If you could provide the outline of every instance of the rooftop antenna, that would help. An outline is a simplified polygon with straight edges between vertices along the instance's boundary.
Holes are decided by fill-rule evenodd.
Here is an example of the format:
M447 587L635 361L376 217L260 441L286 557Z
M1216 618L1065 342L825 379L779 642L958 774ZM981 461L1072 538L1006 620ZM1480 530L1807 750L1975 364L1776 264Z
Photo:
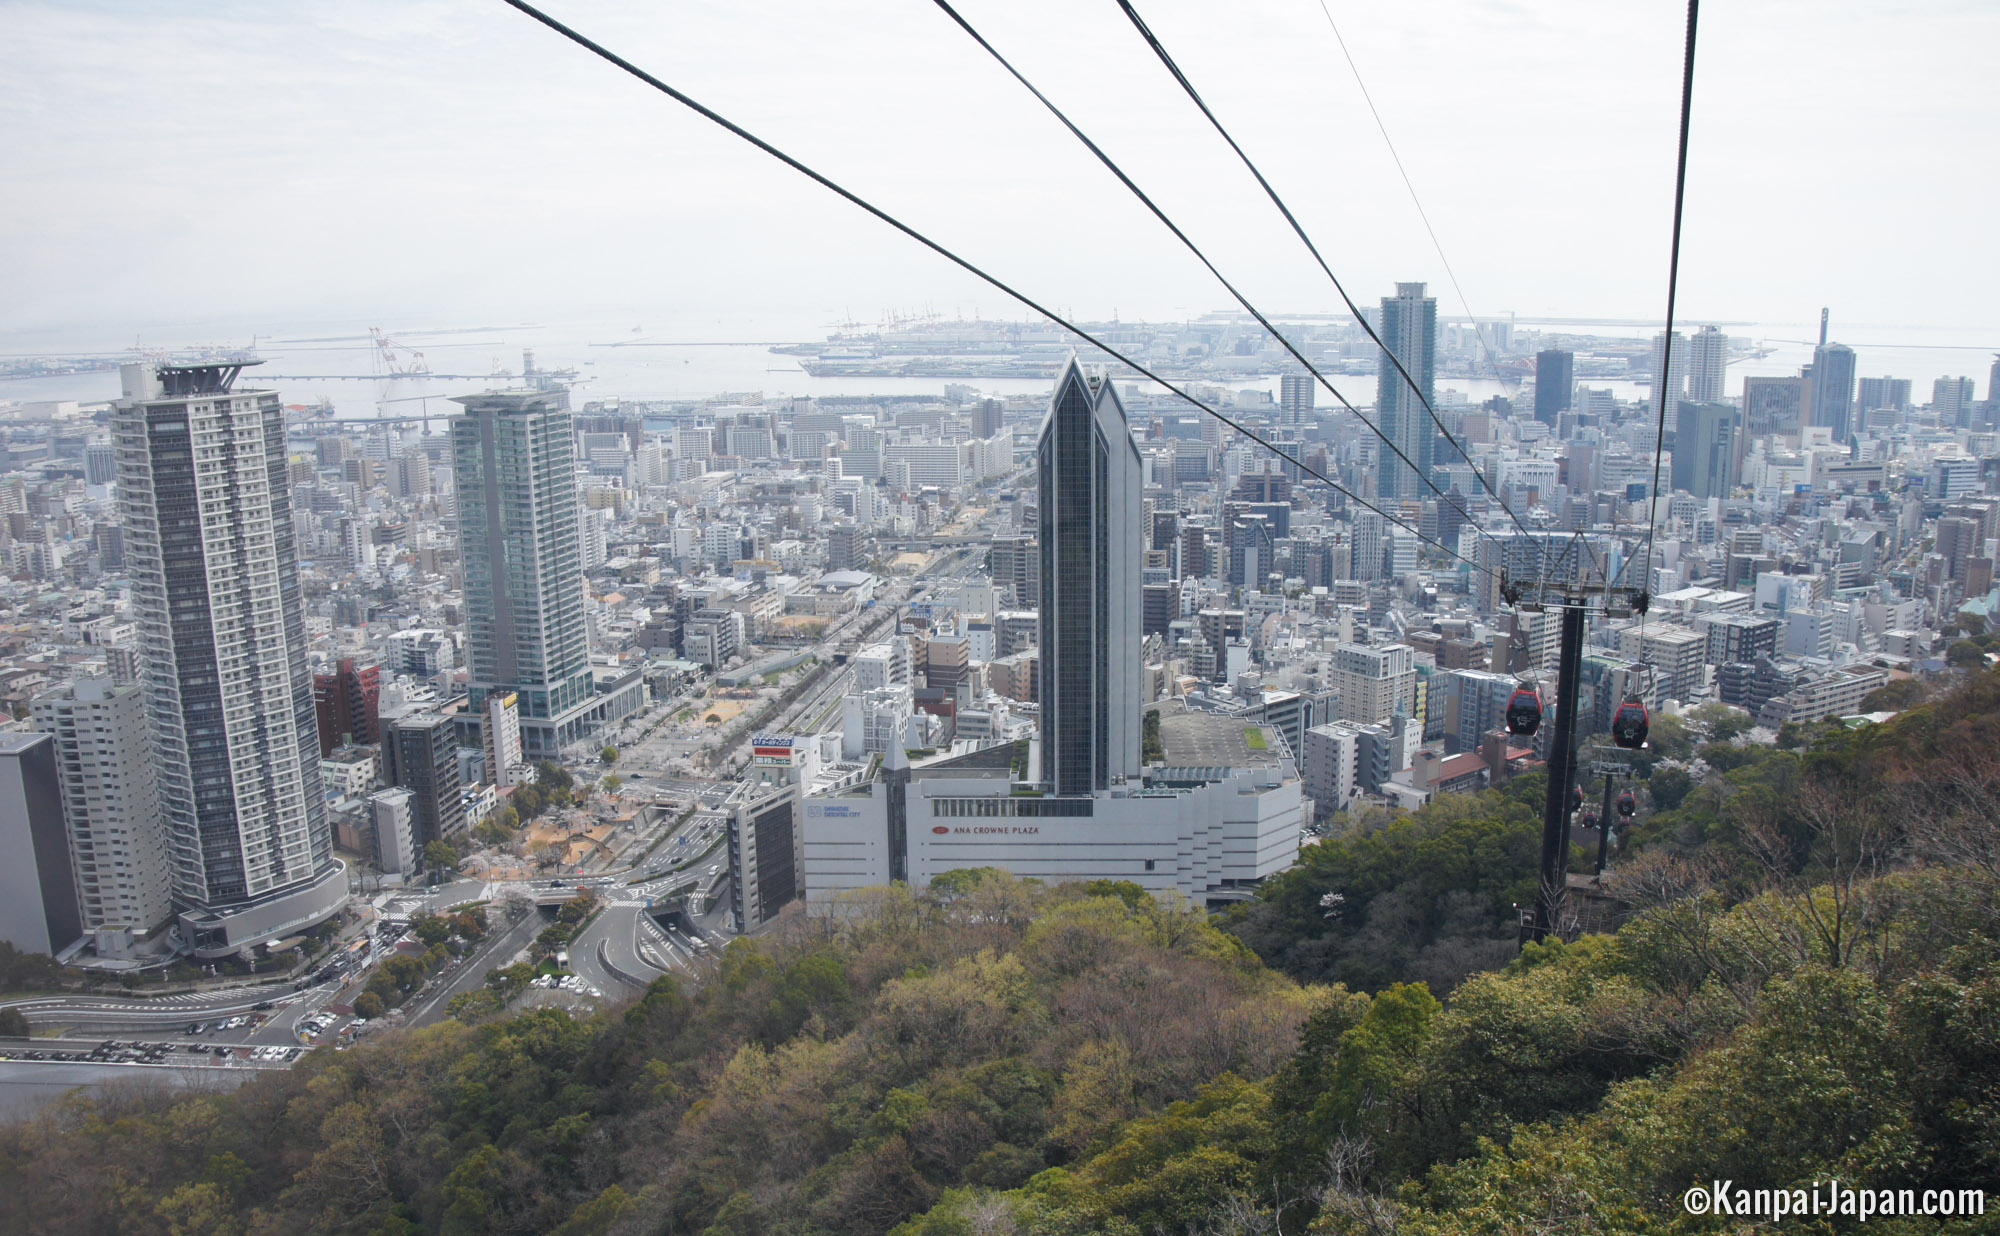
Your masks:
M1828 334L1829 309L1823 306L1822 310L1818 345L1821 349L1827 347Z

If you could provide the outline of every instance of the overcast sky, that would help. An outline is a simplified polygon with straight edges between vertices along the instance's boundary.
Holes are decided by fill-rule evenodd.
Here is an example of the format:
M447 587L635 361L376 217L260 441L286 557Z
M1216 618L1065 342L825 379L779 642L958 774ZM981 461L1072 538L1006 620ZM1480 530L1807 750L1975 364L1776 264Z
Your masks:
M806 321L924 309L1018 316L1006 300L781 166L494 0L0 2L0 329L14 339L190 325L350 319L453 324L718 312ZM1999 324L2000 250L1994 239L2000 141L2000 4L1739 0L1703 9L1681 301L1687 319L1805 321L1824 303L1848 323L1968 327ZM1087 316L1167 317L1224 307L1226 296L1018 86L926 0L549 0L549 10L1056 307ZM1663 310L1684 8L1651 0L1328 1L1474 310L1635 318ZM1431 281L1446 313L1459 305L1317 0L1138 0L1152 27L1293 206L1358 300L1371 303L1400 279ZM1119 159L1267 310L1335 310L1334 295L1109 0L962 0L960 11Z

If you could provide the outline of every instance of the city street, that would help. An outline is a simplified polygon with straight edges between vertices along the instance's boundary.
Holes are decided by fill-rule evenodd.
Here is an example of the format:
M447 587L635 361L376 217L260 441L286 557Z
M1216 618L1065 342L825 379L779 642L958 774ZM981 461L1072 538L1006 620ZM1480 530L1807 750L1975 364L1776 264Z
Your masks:
M820 732L838 722L838 701L852 680L851 672L833 665L833 657L890 636L901 603L926 585L912 581L890 582L874 605L841 616L809 650L820 664L813 672L817 677L802 698L775 715L744 728L718 753L712 766L727 769L742 756L757 732ZM728 778L714 780L670 776L672 768L714 744L701 717L711 698L706 690L650 706L618 729L629 738L621 747L617 769L634 791L642 786L671 795L700 794L703 790L729 786ZM944 554L926 568L925 575L953 570L984 551L963 547ZM687 712L686 720L674 719Z
M0 1088L18 1075L24 1079L15 1100L30 1104L60 1076L95 1085L129 1068L155 1074L189 1072L188 1085L218 1084L199 1075L222 1073L232 1085L236 1069L286 1067L305 1049L339 1042L374 967L389 955L386 938L335 979L297 989L291 979L154 998L120 994L26 997L9 1001L43 1037L0 1052ZM609 1002L630 998L663 973L694 981L711 964L729 929L723 827L715 817L696 815L672 829L633 868L566 879L561 888L594 890L606 903L568 949L572 971ZM494 932L465 958L453 960L383 1025L423 1026L442 1020L455 996L481 988L489 971L511 963L551 920L539 912L507 924L501 906L509 897L545 897L554 887L550 881L495 882L461 877L434 888L415 887L372 898L381 916L397 921L477 902L487 903ZM833 664L833 656L890 634L901 598L961 579L972 549L943 552L924 572L924 580L892 583L879 605L844 616L812 650L820 662L797 697L768 720L740 728L716 758L723 768L744 757L755 731L824 732L840 724L839 702L854 680L851 669ZM630 790L681 807L717 807L735 786L733 780L667 775L674 763L714 741L696 724L671 719L707 700L706 692L655 704L605 737L609 741L655 731L622 750L616 769ZM686 893L698 884L712 894L698 920L699 938L653 920L647 906ZM157 1046L162 1058L125 1061L92 1056L106 1037L115 1042Z
M668 969L643 958L638 952L640 925L646 918L643 901L627 900L609 903L569 945L570 968L608 998L620 998L636 993Z
M550 921L539 913L528 913L517 923L506 926L503 915L489 911L490 934L480 947L445 973L433 990L415 997L404 1007L403 1024L420 1027L445 1018L451 999L460 994L481 988L489 971L509 965Z

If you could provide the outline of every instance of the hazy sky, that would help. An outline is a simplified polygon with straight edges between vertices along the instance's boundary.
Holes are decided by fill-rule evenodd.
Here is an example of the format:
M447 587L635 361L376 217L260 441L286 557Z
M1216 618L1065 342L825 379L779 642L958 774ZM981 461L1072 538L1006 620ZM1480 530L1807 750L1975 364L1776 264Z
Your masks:
M928 308L1017 316L1004 299L772 161L494 0L0 2L0 328L12 341L201 324L353 319L450 325L563 318L764 313L800 320ZM1997 324L2000 89L1991 73L2000 4L1740 0L1703 9L1681 301L1686 318L1801 322L1826 303L1845 322L1956 327ZM1225 306L1225 295L1017 85L925 0L550 1L549 10L1041 298L1083 316L1176 316ZM1654 1L1327 3L1385 119L1474 310L1654 317L1662 311L1684 8ZM1371 303L1400 278L1431 281L1446 313L1459 308L1317 0L1138 0L1152 27L1291 203L1358 300ZM1332 311L1335 296L1109 0L962 0L960 11L1104 145L1267 310Z

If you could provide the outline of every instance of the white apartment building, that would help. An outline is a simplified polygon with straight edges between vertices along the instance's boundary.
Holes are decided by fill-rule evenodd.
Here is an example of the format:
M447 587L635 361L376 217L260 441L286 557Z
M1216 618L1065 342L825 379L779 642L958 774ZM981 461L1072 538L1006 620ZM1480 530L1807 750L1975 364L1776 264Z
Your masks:
M689 427L674 429L672 450L676 461L706 461L713 456L713 429L706 427Z
M885 472L897 464L908 465L908 487L913 488L932 486L954 488L966 483L965 453L959 444L944 442L919 442L915 443L893 443L883 449L883 463Z
M524 779L526 764L523 754L517 694L512 691L489 696L485 705L482 729L482 738L486 767L486 780L499 789L510 789Z
M337 797L359 797L364 795L375 782L378 771L378 760L371 748L351 748L344 751L339 751L321 761L322 775L329 792Z
M855 674L854 691L860 693L911 683L913 674L912 653L909 639L899 635L886 642L863 646L849 662Z
M1305 730L1301 767L1305 793L1313 800L1319 813L1342 810L1361 788L1360 767L1360 726L1349 722L1334 722Z
M449 633L436 628L414 628L391 633L387 640L387 662L391 676L403 674L426 679L432 679L455 668L457 660L455 643Z
M1805 723L1858 713L1863 698L1889 681L1888 672L1870 667L1856 666L1840 669L1800 685L1787 694L1770 700L1759 717L1760 723L1774 726L1788 720Z
M143 694L137 685L114 686L109 679L84 679L32 701L34 728L54 736L56 761L84 931L99 933L100 948L116 953L113 933L147 934L171 919L172 907L166 832L161 818Z
M1626 659L1648 665L1652 671L1652 698L1655 703L1669 699L1689 701L1705 695L1708 636L1703 632L1665 623L1634 624L1619 632L1619 654Z
M1331 683L1338 696L1338 719L1365 725L1382 723L1398 713L1412 715L1415 684L1415 650L1405 643L1377 647L1343 642L1335 647Z
M413 816L411 790L399 787L390 787L369 796L374 836L375 858L378 868L386 875L409 876L418 869L417 831Z
M843 703L842 759L857 759L898 749L905 743L914 709L911 688L907 685L878 688L845 696Z
M738 425L731 427L728 433L729 453L744 459L755 460L770 458L776 453L773 438L768 428L760 426Z
M1686 372L1687 398L1694 402L1718 403L1725 397L1729 337L1714 325L1705 325L1687 340Z

